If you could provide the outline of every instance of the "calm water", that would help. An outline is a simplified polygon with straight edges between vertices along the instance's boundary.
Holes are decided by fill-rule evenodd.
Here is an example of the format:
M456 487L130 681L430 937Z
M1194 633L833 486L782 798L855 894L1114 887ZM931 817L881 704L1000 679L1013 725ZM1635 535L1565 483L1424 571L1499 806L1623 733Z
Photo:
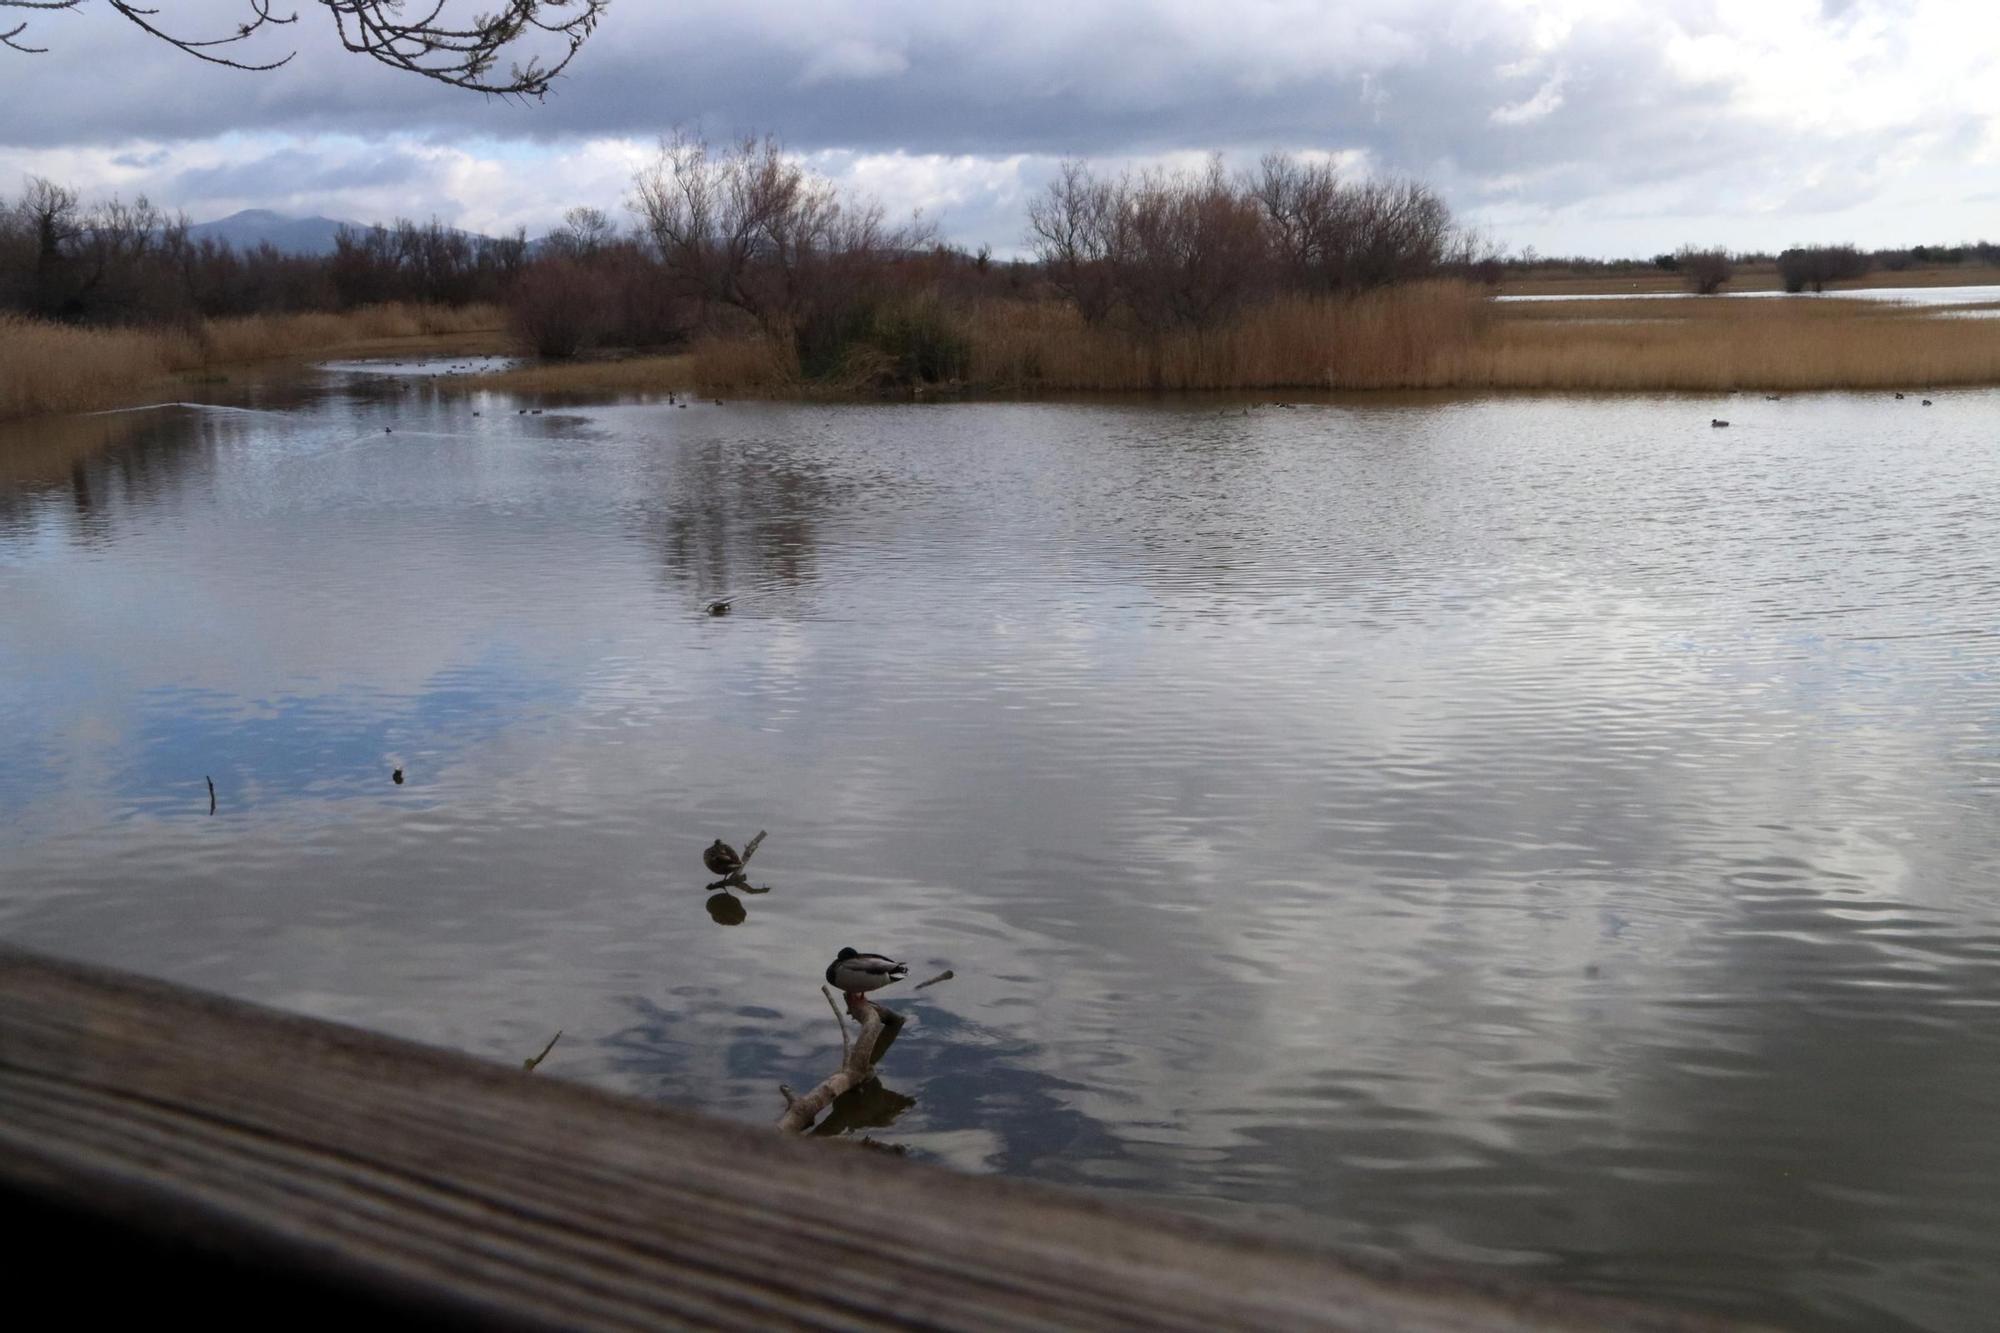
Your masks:
M899 1003L916 1017L857 1119L872 1135L953 1167L1119 1191L1325 1239L1832 1329L1984 1329L2000 1296L2000 517L2000 395L1602 399L1236 405L612 406L520 416L506 399L436 399L427 380L329 376L320 388L252 397L249 410L169 409L15 428L0 448L0 937L515 1062L564 1031L543 1072L761 1122L838 1058L818 973L843 942L958 976ZM700 848L768 829L741 925L705 893Z

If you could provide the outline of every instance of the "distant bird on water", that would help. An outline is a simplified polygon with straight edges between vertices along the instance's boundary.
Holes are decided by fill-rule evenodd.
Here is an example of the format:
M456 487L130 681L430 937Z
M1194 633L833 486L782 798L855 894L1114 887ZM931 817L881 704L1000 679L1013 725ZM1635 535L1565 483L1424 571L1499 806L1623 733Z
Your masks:
M729 614L733 604L733 598L725 598L708 601L705 608L708 614L712 616L723 616Z
M880 954L861 953L850 947L843 947L824 973L828 984L842 991L852 1007L861 1002L864 993L887 986L907 976L908 966Z
M1933 401L1927 398L1921 400L1921 405L1926 407L1933 405Z
M1900 401L1905 399L1905 394L1901 392L1896 392L1894 396L1896 400Z
M403 768L397 767L392 772L392 782L397 785L403 785L405 780Z
M1711 420L1711 428L1722 428L1727 427L1731 424L1726 420L1717 418Z
M743 867L743 860L734 849L718 837L703 853L704 866L712 873L724 878L740 873Z

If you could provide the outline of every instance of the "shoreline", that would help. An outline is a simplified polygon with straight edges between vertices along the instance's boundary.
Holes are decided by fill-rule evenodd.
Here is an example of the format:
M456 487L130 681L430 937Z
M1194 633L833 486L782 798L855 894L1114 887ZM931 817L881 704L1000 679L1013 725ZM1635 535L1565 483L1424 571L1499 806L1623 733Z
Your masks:
M1377 296L1372 310L1328 302L1311 322L1296 308L1247 312L1238 328L1144 345L1124 335L1087 327L1048 303L971 310L962 316L972 350L968 376L946 381L803 380L757 337L710 338L671 352L618 349L570 361L544 361L450 378L442 390L577 399L674 394L820 402L1005 401L1202 394L1247 399L1270 395L1362 394L1856 392L2000 386L2000 302L1922 306L1825 294L1808 301L1659 300L1656 294L1567 293L1585 299L1495 303L1485 292L1460 287L1399 290ZM306 371L316 361L488 355L512 350L501 311L484 307L455 311L379 307L346 315L217 322L192 336L173 330L75 330L49 325L73 357L132 344L181 361L65 365L77 383L25 411L0 394L0 425L144 406L161 400L214 396L212 386ZM1380 346L1395 353L1361 365L1337 361L1337 349L1356 361ZM11 349L0 345L0 381Z

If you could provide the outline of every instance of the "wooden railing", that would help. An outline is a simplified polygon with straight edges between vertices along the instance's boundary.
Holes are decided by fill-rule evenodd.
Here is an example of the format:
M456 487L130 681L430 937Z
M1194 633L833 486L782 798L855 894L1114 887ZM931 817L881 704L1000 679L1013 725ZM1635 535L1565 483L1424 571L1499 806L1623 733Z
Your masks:
M202 1327L407 1324L545 1328L1350 1329L1413 1331L1720 1328L1715 1322L1557 1293L1365 1266L1325 1252L1018 1182L968 1177L874 1153L665 1108L448 1052L96 969L0 949L0 1214L8 1310L20 1315L55 1296L67 1328L117 1313Z

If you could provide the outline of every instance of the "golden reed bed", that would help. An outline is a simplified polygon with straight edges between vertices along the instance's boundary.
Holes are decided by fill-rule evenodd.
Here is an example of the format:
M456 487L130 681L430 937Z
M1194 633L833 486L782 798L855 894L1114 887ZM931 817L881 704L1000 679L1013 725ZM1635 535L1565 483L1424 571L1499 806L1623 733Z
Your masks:
M968 388L995 393L1138 391L1441 389L1486 390L1798 390L2000 384L2000 319L1965 319L1911 307L1835 298L1702 299L1499 303L1462 284L1435 282L1347 300L1284 299L1248 312L1224 328L1147 340L1110 328L1092 328L1060 302L996 302L950 316L971 347ZM688 354L542 366L459 381L456 386L538 393L697 390L782 396L841 391L852 386L801 383L795 363L766 341L738 338L701 341Z
M1151 338L1088 324L1062 302L989 301L946 316L971 350L966 388L995 393L1242 390L1824 390L2000 384L2000 318L1961 318L1928 309L1838 298L1650 299L1497 303L1466 284L1439 282L1408 286L1351 299L1286 298L1254 308L1220 328ZM308 315L211 322L195 332L76 329L0 317L0 419L142 401L180 377L255 359L375 350L408 353L410 341L450 339L454 352L497 348L504 316L491 306L454 311L390 305L345 315ZM858 384L805 383L782 347L757 337L702 340L686 353L543 364L455 380L450 388L541 394L663 393L674 389L777 396L852 393Z
M391 304L340 314L257 316L206 322L193 328L80 328L0 314L0 419L119 406L174 391L180 377L210 374L232 364L336 352L408 351L415 342L448 340L455 350L477 350L470 343L497 337L506 324L504 312L493 306L449 308Z

